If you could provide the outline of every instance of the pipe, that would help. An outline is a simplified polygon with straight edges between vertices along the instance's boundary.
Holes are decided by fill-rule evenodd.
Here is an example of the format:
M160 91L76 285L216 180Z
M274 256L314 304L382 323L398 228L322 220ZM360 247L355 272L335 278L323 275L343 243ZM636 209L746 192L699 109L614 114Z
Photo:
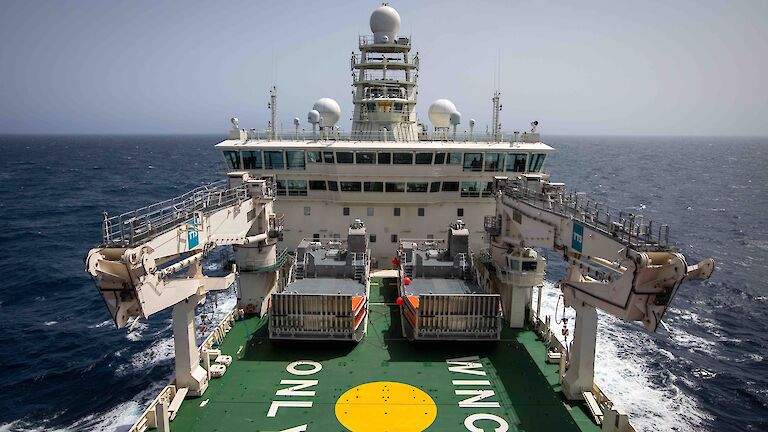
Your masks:
M160 278L166 277L183 269L199 261L202 257L202 252L196 254L182 260L172 265L160 270Z
M253 243L258 243L267 239L268 238L268 234L266 232L264 233L253 236L249 236L245 238L243 244L246 245Z

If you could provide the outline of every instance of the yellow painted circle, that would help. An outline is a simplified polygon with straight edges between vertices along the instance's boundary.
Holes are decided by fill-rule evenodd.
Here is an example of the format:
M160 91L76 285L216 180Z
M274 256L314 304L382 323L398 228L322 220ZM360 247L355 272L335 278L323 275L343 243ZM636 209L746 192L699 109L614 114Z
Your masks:
M371 382L354 387L340 396L335 405L335 414L340 423L352 432L421 432L431 425L437 417L437 407L432 398L425 392L411 385L395 382Z

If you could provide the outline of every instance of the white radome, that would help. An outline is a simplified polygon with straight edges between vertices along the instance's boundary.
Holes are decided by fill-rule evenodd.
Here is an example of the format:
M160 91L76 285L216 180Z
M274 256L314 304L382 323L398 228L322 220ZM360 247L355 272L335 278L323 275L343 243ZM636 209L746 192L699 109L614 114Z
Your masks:
M450 114L450 123L452 126L456 126L460 124L461 122L461 113L457 111L454 112Z
M383 5L373 11L370 18L370 28L374 35L374 43L387 43L394 42L396 36L400 29L401 18L398 12L393 8L387 5Z
M428 117L433 126L439 128L448 128L451 124L451 115L458 112L454 104L450 100L444 99L439 99L431 104L428 111Z
M325 127L332 127L340 120L341 110L339 104L334 99L328 98L320 98L313 106L313 110L316 110L319 114L321 118L321 122L320 126Z
M313 109L308 112L307 119L308 123L315 125L319 123L320 119L320 115L318 111Z

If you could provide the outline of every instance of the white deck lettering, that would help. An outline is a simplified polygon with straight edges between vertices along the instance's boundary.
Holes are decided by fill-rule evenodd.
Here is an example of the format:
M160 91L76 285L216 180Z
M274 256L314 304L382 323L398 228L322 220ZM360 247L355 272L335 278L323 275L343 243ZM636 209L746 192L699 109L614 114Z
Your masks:
M282 430L277 432L306 432L307 430L308 425L304 424L306 425L297 426L289 429Z
M495 392L492 390L455 390L455 395L464 396L475 395L459 402L459 407L464 408L499 408L500 406L499 402L480 402L481 400L495 396Z
M317 362L309 360L299 360L291 363L287 365L286 369L290 374L301 376L312 375L318 372L322 369L322 365ZM298 369L299 366L310 366L312 369Z
M468 432L484 432L486 429L475 426L475 422L483 420L492 421L496 423L498 427L494 429L494 432L507 432L509 429L509 424L502 418L496 415L479 413L468 416L465 420L464 424Z
M473 362L475 360L479 360L479 356L470 356L468 357L449 359L445 361L449 364L454 366L449 367L449 371L453 372L476 375L485 376L486 372L481 369L483 364L479 363ZM479 368L481 370L475 370Z
M317 385L319 381L317 380L281 380L280 385L292 385L294 386L285 389L281 389L276 392L276 396L315 396L315 391L303 390L303 389Z
M475 385L482 385L489 386L491 385L490 381L486 380L453 380L452 383L454 386Z
M279 408L283 407L288 408L288 407L301 408L311 408L313 404L313 401L273 401L271 404L266 417L275 417L277 413Z

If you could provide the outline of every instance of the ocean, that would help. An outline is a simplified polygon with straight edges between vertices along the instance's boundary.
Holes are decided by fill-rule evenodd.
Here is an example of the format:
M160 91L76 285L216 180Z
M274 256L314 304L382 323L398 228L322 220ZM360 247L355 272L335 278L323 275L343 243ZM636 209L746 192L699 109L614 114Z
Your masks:
M204 136L0 136L0 347L0 431L126 431L151 399L173 376L173 354L169 312L157 314L133 331L116 330L91 279L84 270L84 255L101 241L101 212L115 214L171 197L221 177L222 164L213 147L222 137ZM649 335L638 323L628 323L600 314L595 380L641 431L768 431L768 274L768 138L544 136L546 142L557 149L544 166L554 179L609 205L630 210L671 226L670 238L692 262L711 256L716 262L716 271L711 280L683 285L665 319L667 327ZM545 309L554 311L558 295L553 284L565 274L560 256L549 253ZM234 304L227 292L215 300L221 310ZM216 256L205 266L213 272L218 266Z

